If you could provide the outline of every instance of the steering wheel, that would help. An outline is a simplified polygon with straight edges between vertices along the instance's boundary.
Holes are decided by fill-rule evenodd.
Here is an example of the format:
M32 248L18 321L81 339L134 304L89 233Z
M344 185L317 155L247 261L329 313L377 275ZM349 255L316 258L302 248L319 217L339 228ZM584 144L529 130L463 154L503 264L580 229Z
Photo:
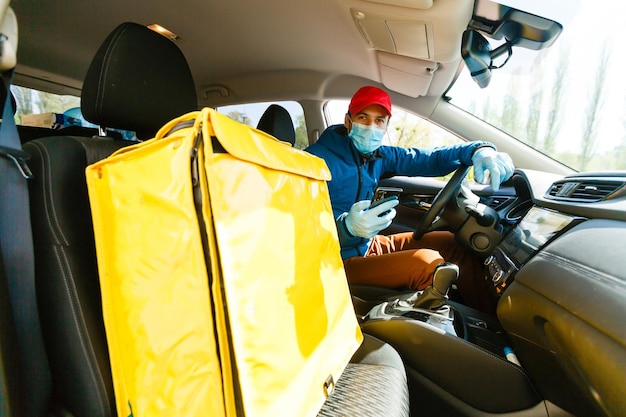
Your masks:
M459 194L462 182L469 170L470 166L462 164L455 172L442 189L436 195L430 207L416 227L413 236L413 240L420 240L431 227L450 200Z

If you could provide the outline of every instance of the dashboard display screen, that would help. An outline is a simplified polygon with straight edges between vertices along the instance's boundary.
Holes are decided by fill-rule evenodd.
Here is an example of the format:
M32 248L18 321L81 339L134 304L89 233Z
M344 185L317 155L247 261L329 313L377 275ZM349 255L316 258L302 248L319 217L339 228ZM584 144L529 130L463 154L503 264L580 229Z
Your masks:
M571 216L566 215L549 210L537 207L532 207L513 230L511 230L500 244L500 248L515 262L518 267L526 261L533 253L544 245L553 237L571 223L576 218Z

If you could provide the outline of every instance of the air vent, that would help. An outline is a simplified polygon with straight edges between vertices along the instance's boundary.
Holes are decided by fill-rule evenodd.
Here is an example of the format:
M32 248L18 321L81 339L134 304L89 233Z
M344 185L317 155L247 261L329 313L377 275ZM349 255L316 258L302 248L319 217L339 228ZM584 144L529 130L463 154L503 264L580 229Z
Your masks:
M513 197L503 197L491 196L482 201L482 202L492 208L496 210L500 210L509 205L514 199Z
M567 201L586 202L595 202L607 199L620 190L624 191L625 181L605 180L569 180L569 179L553 183L546 196L548 198Z

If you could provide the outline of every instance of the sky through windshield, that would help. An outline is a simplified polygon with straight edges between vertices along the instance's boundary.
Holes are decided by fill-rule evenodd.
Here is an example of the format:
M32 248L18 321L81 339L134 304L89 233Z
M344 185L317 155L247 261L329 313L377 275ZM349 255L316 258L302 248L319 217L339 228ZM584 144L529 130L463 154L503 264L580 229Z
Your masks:
M506 66L493 72L490 85L484 89L480 89L465 70L449 94L453 103L471 112L524 141L576 169L626 169L626 159L623 154L626 148L626 84L622 69L626 66L626 56L618 50L621 28L625 17L619 0L607 0L601 1L583 0L579 2L563 1L523 2L527 6L539 6L539 14L543 13L564 24L564 30L553 46L540 52L514 47L512 57ZM508 121L503 113L512 106L511 97L515 99L519 118L515 123ZM534 117L534 111L541 120L535 132L529 132L528 121ZM546 139L551 133L555 135L553 143ZM550 118L555 110L558 118Z

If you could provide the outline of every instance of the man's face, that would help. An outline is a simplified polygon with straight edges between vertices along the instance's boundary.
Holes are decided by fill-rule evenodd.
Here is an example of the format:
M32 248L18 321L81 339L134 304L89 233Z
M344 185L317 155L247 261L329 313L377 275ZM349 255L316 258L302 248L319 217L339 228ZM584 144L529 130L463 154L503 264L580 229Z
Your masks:
M377 104L372 104L364 108L358 113L350 116L346 113L344 123L349 132L351 128L351 122L359 123L360 124L370 126L370 125L380 129L386 130L389 121L389 117L385 109L381 106Z

